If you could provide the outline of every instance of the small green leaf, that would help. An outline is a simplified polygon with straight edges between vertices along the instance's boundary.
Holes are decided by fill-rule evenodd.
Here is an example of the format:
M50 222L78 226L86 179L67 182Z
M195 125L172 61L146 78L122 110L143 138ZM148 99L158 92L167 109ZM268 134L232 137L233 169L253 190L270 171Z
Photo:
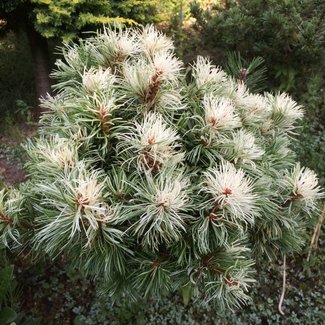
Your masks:
M8 307L6 307L1 310L0 311L0 324L4 324L2 325L8 324L12 322L16 319L17 315L15 311L12 309Z
M192 296L193 289L191 285L189 284L185 286L180 289L183 300L183 302L185 306L188 305L189 302Z
M78 316L74 319L73 324L74 325L85 325L85 323L82 319L81 316Z

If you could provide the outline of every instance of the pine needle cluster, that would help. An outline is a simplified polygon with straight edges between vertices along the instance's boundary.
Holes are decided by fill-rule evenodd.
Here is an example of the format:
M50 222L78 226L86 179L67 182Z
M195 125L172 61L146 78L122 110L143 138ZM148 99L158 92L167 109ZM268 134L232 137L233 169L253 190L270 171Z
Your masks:
M39 137L27 145L29 179L18 192L0 192L0 237L8 246L13 242L28 243L36 254L47 254L52 258L62 256L86 275L94 277L114 298L123 293L131 298L159 295L180 289L192 293L192 297L204 303L212 302L219 306L229 308L237 307L249 300L248 287L254 280L254 263L261 255L272 259L278 255L298 251L304 242L306 227L317 207L317 200L323 195L314 172L297 164L290 146L296 123L303 115L303 109L286 94L252 94L243 83L231 78L207 59L199 57L187 71L175 56L172 41L151 26L140 29L108 28L77 44L65 46L62 50L64 59L57 61L54 76L56 96L44 99L43 106L47 112L41 117Z

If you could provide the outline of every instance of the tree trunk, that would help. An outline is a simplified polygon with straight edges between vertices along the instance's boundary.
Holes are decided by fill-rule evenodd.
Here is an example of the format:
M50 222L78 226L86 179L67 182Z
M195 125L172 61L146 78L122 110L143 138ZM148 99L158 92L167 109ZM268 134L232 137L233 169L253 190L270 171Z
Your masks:
M42 97L46 97L47 94L51 94L51 84L49 76L50 70L50 64L47 40L36 31L32 26L27 26L27 34L31 51L32 57L34 74L35 80L35 84L37 99L37 106L34 111L34 115L37 119L42 111L39 99Z

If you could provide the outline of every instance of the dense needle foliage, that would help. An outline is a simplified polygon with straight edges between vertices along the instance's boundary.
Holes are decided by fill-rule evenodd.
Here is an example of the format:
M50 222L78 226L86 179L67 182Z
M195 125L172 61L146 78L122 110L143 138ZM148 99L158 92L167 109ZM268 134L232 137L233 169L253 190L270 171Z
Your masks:
M40 137L26 146L31 160L27 166L30 178L18 191L0 192L0 235L7 246L28 244L37 255L48 254L52 259L62 256L85 274L96 278L113 297L123 294L135 299L140 296L159 295L178 289L205 303L212 302L222 307L236 307L250 299L246 292L254 278L254 261L260 257L274 258L278 255L298 251L303 243L305 230L317 208L317 199L322 196L315 173L295 162L295 156L290 147L296 121L303 117L303 109L285 93L259 95L250 93L244 83L233 80L208 60L199 56L188 71L175 56L172 42L150 26L143 29L107 29L80 43L63 47L64 60L57 61L54 73L56 96L45 99L42 105L49 111L41 118Z
M285 91L297 91L298 97L302 88L305 93L304 86L312 73L319 71L320 65L324 66L325 13L325 3L321 0L270 0L266 1L254 0L222 0L210 6L203 6L197 1L191 2L191 11L196 20L196 26L200 32L200 36L206 49L210 52L217 48L222 51L238 51L245 57L251 59L256 56L264 57L268 72L270 85Z

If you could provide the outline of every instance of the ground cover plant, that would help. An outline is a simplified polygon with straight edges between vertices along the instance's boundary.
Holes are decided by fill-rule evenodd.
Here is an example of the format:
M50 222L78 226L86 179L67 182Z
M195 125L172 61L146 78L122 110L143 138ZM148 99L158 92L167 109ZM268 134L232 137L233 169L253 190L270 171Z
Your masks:
M172 42L150 26L143 29L108 28L77 44L64 46L62 60L58 60L53 75L57 96L45 98L42 105L48 111L41 118L38 140L29 142L26 149L30 158L27 168L30 178L18 190L0 191L0 235L4 244L13 248L24 247L40 257L45 254L54 259L62 257L86 276L94 277L102 290L115 299L124 294L135 300L141 297L159 296L181 289L184 299L191 297L205 304L213 303L222 308L236 308L249 300L248 288L254 281L254 263L265 257L271 260L299 250L305 242L306 230L318 213L318 199L323 196L315 173L297 163L290 145L293 140L296 122L303 117L303 109L285 93L254 94L249 91L244 82L232 79L206 59L200 56L187 71L175 56Z

